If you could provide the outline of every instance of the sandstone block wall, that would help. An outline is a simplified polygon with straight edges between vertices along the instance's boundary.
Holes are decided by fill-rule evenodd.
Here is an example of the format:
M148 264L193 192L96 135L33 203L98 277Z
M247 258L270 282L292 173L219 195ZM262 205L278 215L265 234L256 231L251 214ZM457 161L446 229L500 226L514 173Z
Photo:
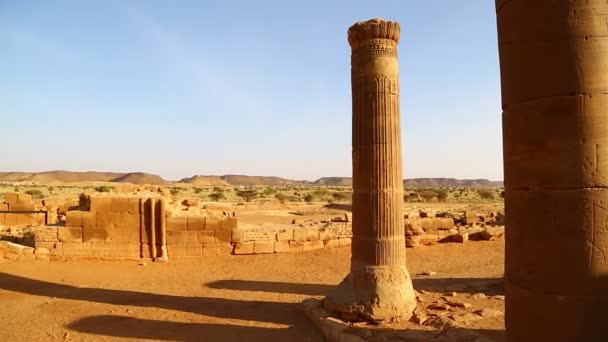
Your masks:
M22 193L4 193L4 201L0 204L0 225L9 227L18 226L22 227L27 226L44 224L45 218L44 214L32 214L16 213L20 211L32 211L36 210L36 206L32 200L30 195ZM1 213L3 211L9 211L9 213Z
M232 253L231 237L233 231L237 230L237 219L233 217L216 218L212 217L190 216L180 216L178 217L166 216L167 244L167 248L170 259L194 257L202 257L218 255L228 255Z
M160 198L111 197L92 197L89 211L77 210L67 211L65 226L41 226L34 229L36 250L53 258L126 258L135 259L160 257L165 246L169 259L178 259L190 257L201 257L213 255L230 254L233 248L231 244L232 233L237 227L237 219L230 217L219 218L196 216L174 216L163 210Z
M347 222L333 222L323 227L287 227L271 229L257 228L250 228L234 230L231 239L234 246L234 254L240 255L247 254L261 254L295 252L301 252L329 247L342 246L348 246L351 244L352 232L351 224Z

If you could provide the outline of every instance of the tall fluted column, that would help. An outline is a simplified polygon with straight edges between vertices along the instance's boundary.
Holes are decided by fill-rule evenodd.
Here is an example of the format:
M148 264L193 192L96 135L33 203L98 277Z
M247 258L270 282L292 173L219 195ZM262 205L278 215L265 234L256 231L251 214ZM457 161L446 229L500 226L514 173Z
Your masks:
M415 307L415 297L410 276L406 268L404 223L403 214L403 186L399 92L399 75L397 50L400 34L399 23L374 19L369 21L356 23L348 30L348 39L352 49L351 66L353 119L352 140L353 178L353 230L351 271L335 292L324 300L325 308L376 321L409 319Z
M502 87L506 229L506 264L505 275L507 340L512 341L608 341L608 239L608 3L604 0L496 0Z

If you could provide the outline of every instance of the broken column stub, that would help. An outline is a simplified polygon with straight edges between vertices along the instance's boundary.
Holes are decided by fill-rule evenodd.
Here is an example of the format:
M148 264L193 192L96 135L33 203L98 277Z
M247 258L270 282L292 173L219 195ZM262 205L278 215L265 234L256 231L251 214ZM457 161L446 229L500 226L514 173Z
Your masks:
M351 66L353 109L352 147L353 169L353 229L351 271L334 292L324 299L323 303L326 309L353 317L376 321L388 321L409 319L416 305L415 296L410 276L406 268L404 220L403 215L403 183L401 145L401 130L399 100L399 74L397 52L401 26L395 22L374 19L369 21L356 23L348 30L348 39L352 49Z
M592 341L608 340L605 324L608 313L608 110L608 3L604 1L497 0L497 18L501 69L505 179L506 251L505 282L507 340L512 341Z

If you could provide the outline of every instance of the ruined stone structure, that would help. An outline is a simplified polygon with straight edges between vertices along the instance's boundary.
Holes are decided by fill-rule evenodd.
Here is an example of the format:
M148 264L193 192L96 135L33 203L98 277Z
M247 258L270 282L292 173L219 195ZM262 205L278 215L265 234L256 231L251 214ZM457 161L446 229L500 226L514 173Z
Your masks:
M333 293L323 300L327 309L340 312L351 317L355 316L376 321L409 319L416 305L411 279L406 267L404 219L403 214L403 195L399 95L399 74L397 54L397 46L400 36L400 25L395 22L375 19L357 23L348 30L348 40L352 48L351 67L353 107L352 150L353 166L353 227L351 272Z
M497 11L502 89L505 183L506 241L506 267L505 276L507 337L509 341L591 341L608 340L605 324L608 316L608 35L608 3L597 0L581 1L573 0L551 1L497 0Z

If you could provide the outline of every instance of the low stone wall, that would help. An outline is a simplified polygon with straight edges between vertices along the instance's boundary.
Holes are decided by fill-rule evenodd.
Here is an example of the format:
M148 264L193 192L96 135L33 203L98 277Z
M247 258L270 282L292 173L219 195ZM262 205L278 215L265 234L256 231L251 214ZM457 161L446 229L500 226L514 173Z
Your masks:
M347 246L351 245L352 229L350 222L331 222L322 227L286 227L270 229L258 228L239 229L234 231L232 238L232 242L234 246L234 254L240 255L247 254L261 254L295 252L301 252L329 247L342 246Z
M163 199L155 197L140 198L132 197L121 197L115 198L101 197L91 199L89 211L67 211L65 226L41 226L33 228L35 253L48 256L53 259L93 258L98 259L153 259L158 258L163 260L224 254L230 254L232 250L231 239L233 230L237 228L237 219L228 217L218 218L195 216L173 216L164 210Z
M16 226L22 226L39 225L44 224L45 220L44 214L32 214L16 213L22 211L27 211L42 210L44 209L37 208L30 195L23 193L4 193L4 201L0 204L0 225L9 227ZM9 211L9 213L1 213L3 211Z

